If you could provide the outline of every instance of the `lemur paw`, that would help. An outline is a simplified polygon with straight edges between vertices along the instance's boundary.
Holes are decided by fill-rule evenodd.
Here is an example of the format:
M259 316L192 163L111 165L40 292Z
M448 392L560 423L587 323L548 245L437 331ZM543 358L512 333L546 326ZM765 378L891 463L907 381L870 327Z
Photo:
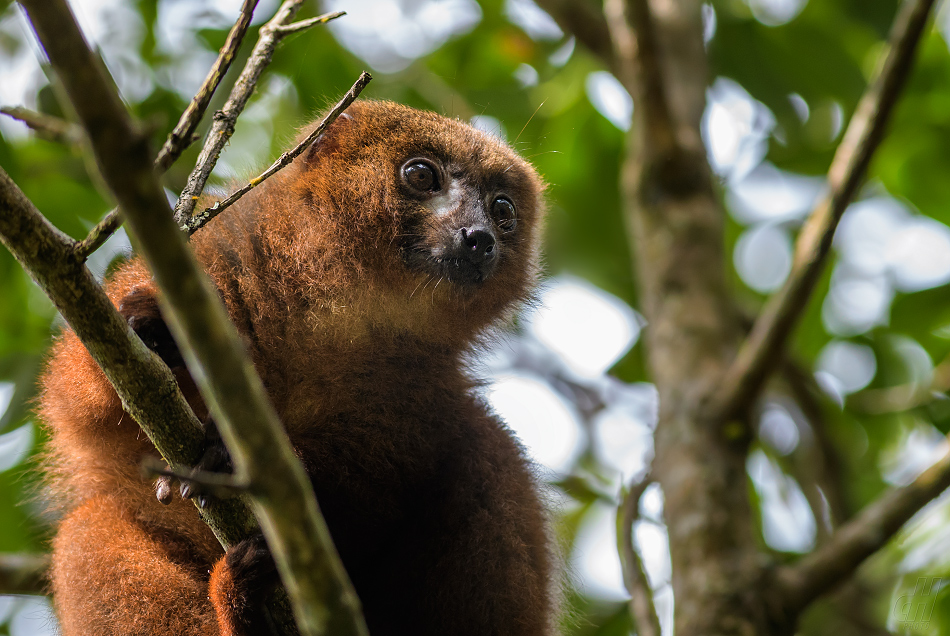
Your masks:
M263 534L258 534L231 547L226 553L224 558L232 577L239 581L248 598L259 598L279 582L279 578L275 562L270 552Z
M193 473L222 473L229 474L233 472L230 456L221 438L213 419L209 418L205 424L205 450L200 460L192 469ZM205 508L209 503L212 495L200 481L181 479L179 490L181 497L187 499L195 499L200 507Z
M196 465L183 474L179 473L175 475L160 475L155 482L155 494L159 502L168 505L173 499L173 490L177 480L179 494L184 499L193 499L202 508L207 507L214 496L213 492L214 488L202 483L202 476L208 474L232 474L232 466L229 453L219 435L213 420L209 418L205 423L205 449L201 458Z
M146 346L153 351L172 369L185 366L182 356L160 312L156 295L149 290L142 288L137 288L123 298L119 303L118 310Z
M231 547L217 563L212 571L209 588L210 596L216 610L221 634L246 636L244 635L267 633L268 620L262 602L279 582L276 566L262 535L258 534Z
M118 310L146 346L154 352L172 369L183 368L185 364L180 352L161 314L157 299L153 292L145 288L137 288L120 300ZM205 449L202 457L192 471L231 473L230 457L213 421L209 418L205 423ZM185 479L179 479L179 492L182 498L195 499L202 508L206 507L210 501L211 495L203 485L196 481ZM174 477L160 476L155 483L156 498L163 504L169 504L173 498Z

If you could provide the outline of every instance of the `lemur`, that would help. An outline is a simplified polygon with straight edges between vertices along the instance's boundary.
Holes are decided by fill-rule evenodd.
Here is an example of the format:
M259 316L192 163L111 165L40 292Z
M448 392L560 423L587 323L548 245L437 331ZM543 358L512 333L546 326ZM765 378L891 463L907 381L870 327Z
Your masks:
M503 142L462 122L388 102L360 101L352 105L302 156L193 235L191 242L199 262L215 284L308 474L335 544L360 599L371 635L539 636L553 633L553 556L537 482L524 450L481 398L465 364L473 347L484 341L530 297L538 274L544 186L536 171ZM39 413L48 428L51 483L68 507L53 543L52 589L63 636L154 634L250 636L259 632L262 588L277 581L261 542L250 540L224 553L189 501L160 492L138 475L142 457L158 455L75 335L67 329L57 340L43 378ZM199 419L210 419L160 313L157 287L140 258L122 266L106 284L110 298L140 336L172 368Z

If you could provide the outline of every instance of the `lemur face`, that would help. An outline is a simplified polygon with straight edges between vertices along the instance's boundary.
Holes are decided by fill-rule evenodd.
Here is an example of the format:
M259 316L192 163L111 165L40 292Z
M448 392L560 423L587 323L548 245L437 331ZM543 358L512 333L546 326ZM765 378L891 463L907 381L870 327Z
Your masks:
M410 229L403 244L403 254L407 265L422 272L440 276L459 286L479 285L490 278L512 242L516 239L518 228L518 209L505 176L486 180L468 173L464 165L420 155L409 159L400 166L399 176L406 195L420 201L425 212L407 223Z
M424 304L433 319L448 312L463 312L475 325L488 323L530 296L538 268L543 183L535 170L503 141L454 119L386 102L359 101L353 104L317 144L308 169L314 174L308 182L321 201L331 200L333 205L319 207L341 216L332 226L345 229L339 240L366 248L351 259L356 270L381 299L418 305Z

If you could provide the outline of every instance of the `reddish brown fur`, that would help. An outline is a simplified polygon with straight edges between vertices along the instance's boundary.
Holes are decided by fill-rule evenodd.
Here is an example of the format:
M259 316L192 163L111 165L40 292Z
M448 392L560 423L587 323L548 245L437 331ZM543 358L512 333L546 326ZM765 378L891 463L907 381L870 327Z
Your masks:
M475 384L461 368L470 346L528 297L536 274L542 186L534 171L505 145L459 122L385 102L357 102L309 152L192 237L196 255L217 286L309 474L338 549L361 598L371 634L542 635L553 629L550 556L536 484L521 450L504 427L473 394ZM164 508L136 473L140 458L154 451L75 336L67 331L56 344L43 384L42 415L50 429L54 483L73 506L54 541L53 589L64 634L238 634L247 630L233 616L242 602L240 584L190 502L178 500ZM426 217L398 179L402 162L417 155L437 156L491 190L502 186L518 207L518 231L501 241L494 275L472 289L406 266L405 241L438 242L452 221ZM135 259L110 280L107 291L117 305L134 294L154 296L156 289L143 264ZM182 387L201 411L190 377L179 370Z

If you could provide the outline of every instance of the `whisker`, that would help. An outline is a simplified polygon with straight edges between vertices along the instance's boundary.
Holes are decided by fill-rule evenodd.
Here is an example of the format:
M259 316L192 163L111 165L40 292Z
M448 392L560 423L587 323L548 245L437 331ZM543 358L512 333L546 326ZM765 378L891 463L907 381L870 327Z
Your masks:
M518 140L532 120L537 113L544 104L546 100L540 103L539 105L529 118L519 133L515 140L516 144Z
M542 151L538 152L526 157L526 159L530 159L544 154L554 153L558 154L562 154L562 151L556 150L549 150L545 151Z
M416 292L423 283L423 282L427 282L432 279L431 278L431 274L427 279L426 281L423 281L418 284L411 294L410 293L409 299L411 299Z

